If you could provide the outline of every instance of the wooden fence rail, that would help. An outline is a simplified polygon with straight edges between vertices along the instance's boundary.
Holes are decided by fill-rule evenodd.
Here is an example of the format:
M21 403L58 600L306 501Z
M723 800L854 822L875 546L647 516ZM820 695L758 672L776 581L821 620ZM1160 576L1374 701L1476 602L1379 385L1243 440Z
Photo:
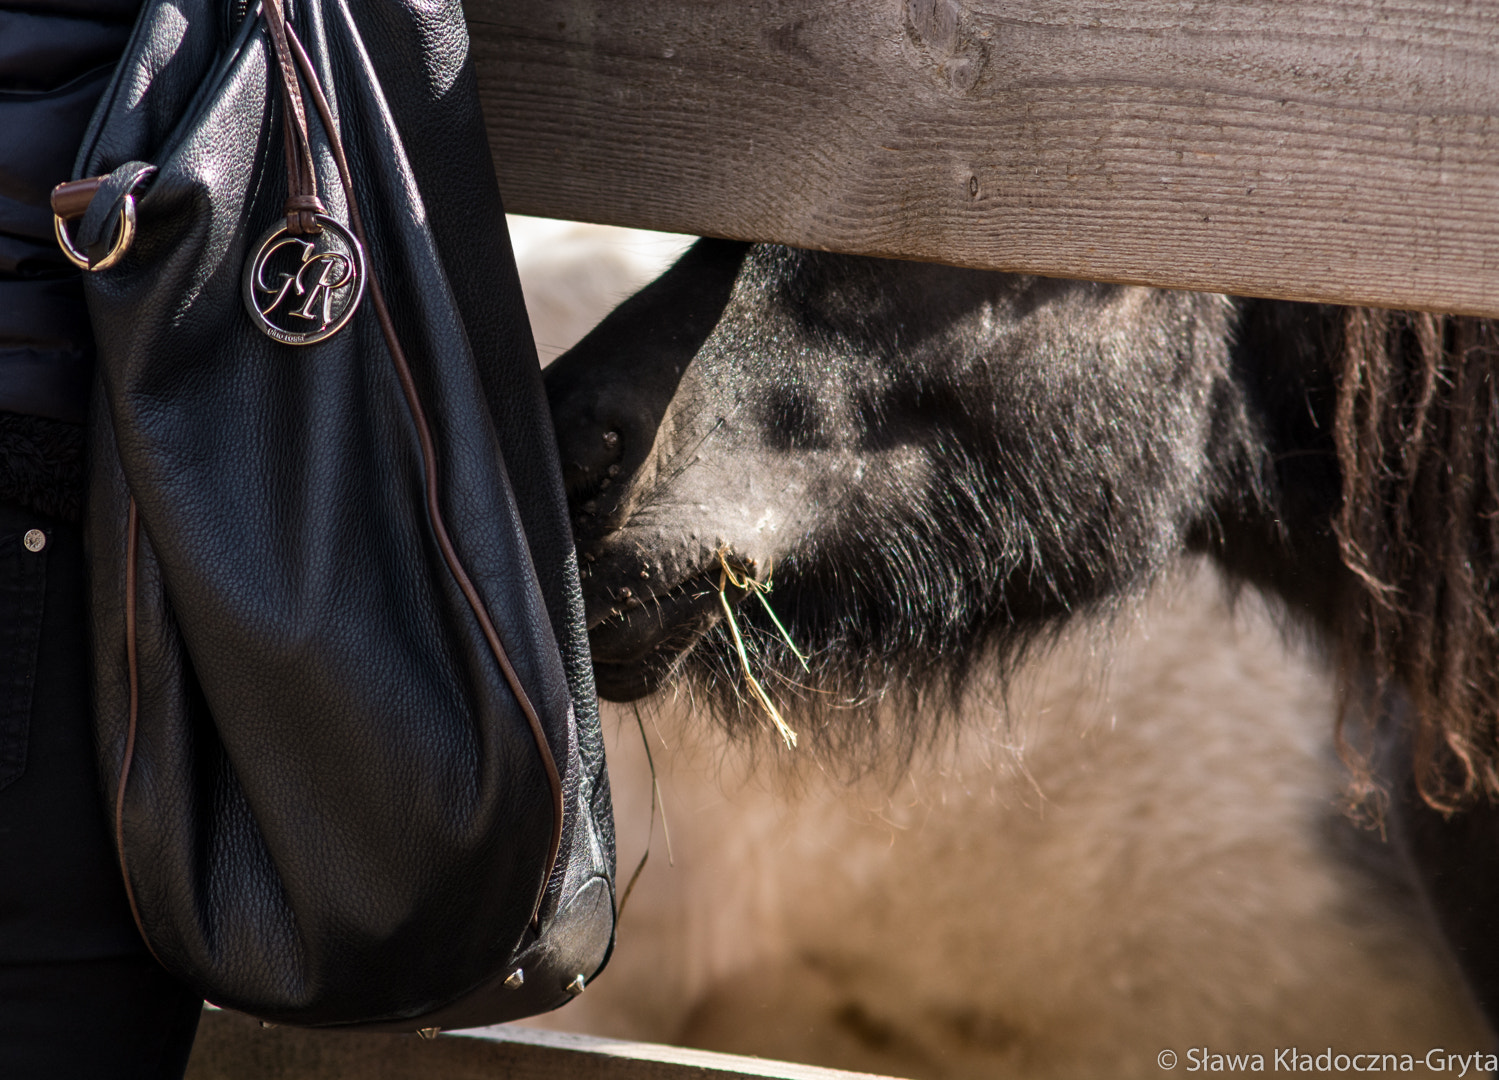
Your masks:
M465 0L492 142L508 208L518 212L1039 273L1274 296L1499 315L1499 9L1495 0L514 0Z
M254 1019L235 1013L210 1009L204 1013L186 1080L892 1080L866 1074L665 1046L535 1030L509 1025L424 1040L411 1035L311 1031L291 1028L262 1029Z

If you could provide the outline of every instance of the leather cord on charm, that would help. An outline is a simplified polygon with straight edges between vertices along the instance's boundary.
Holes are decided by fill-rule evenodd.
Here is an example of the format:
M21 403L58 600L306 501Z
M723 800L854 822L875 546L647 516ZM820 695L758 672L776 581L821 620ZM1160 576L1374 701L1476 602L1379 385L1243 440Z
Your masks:
M290 235L316 234L322 230L314 215L328 213L318 194L315 166L309 135L307 116L296 65L288 38L288 29L283 0L263 0L262 13L275 52L285 116L284 137L288 181L288 197L285 204L287 231Z

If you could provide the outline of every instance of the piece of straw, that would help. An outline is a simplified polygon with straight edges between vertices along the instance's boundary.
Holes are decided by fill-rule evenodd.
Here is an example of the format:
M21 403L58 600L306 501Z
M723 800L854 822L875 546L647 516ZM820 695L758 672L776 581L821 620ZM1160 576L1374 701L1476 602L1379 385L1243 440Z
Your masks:
M759 601L789 649L799 661L804 671L810 672L808 657L796 647L789 633L781 622L768 601L767 595L771 590L771 582L768 576L766 581L762 583L746 574L741 578L737 576L727 562L724 553L720 551L719 556L723 571L728 577L729 583L740 589L753 593Z
M746 649L731 605L726 595L726 589L730 581L730 572L724 553L720 552L721 572L719 590L720 598L731 632L746 682L753 694L769 716L788 748L795 748L798 736L785 721L764 689L752 673ZM746 587L736 582L736 587ZM758 590L750 589L758 594Z
M652 788L647 840L646 847L617 904L616 920L622 920L626 905L649 858L657 807L660 800L660 790L653 759L644 728L638 704L633 704L634 712L649 767ZM667 845L668 864L675 866L663 804L660 811Z

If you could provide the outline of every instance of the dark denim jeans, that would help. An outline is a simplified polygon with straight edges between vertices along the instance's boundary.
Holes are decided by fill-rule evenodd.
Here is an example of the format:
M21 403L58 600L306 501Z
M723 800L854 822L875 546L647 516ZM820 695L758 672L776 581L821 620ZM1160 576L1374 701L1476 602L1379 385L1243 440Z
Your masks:
M202 1002L155 964L133 924L119 876L96 775L91 719L85 569L79 528L0 503L0 1077L13 1080L174 1080L184 1073Z

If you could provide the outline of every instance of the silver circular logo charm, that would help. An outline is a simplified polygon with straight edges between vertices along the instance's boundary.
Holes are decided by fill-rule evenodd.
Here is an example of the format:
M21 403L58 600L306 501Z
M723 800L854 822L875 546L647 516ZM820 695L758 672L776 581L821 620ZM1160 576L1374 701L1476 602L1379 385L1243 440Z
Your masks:
M314 219L322 228L318 234L292 235L281 221L264 234L243 271L242 292L246 306L257 327L274 340L291 345L310 345L332 336L345 326L362 300L366 274L365 254L359 242L344 226L320 213Z

